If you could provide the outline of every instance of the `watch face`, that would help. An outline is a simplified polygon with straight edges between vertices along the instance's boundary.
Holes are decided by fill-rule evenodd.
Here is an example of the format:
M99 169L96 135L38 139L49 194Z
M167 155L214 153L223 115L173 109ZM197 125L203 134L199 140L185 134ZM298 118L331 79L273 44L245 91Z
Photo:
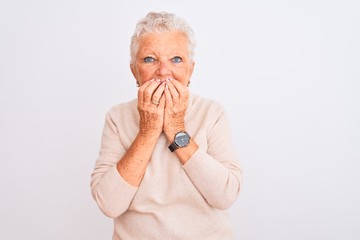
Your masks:
M188 145L190 140L190 136L187 133L181 132L177 134L175 139L175 143L180 147L184 147Z

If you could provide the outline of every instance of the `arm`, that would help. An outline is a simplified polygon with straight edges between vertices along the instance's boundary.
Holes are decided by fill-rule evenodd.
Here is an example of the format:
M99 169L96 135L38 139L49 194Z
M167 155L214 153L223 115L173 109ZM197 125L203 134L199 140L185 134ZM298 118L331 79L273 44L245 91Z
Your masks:
M207 139L208 143L208 148L206 149L199 148L184 165L184 168L187 174L195 186L211 206L221 209L226 209L230 207L236 199L240 191L240 187L242 179L242 171L240 166L237 161L237 157L231 139L231 133L226 115L222 113L211 130L208 133Z
M192 139L187 147L178 149L174 152L177 156L194 185L211 206L221 209L226 209L232 205L239 193L242 174L241 169L237 161L237 157L232 144L231 137L231 133L228 121L222 108L219 106L208 111L213 110L217 117L207 133L207 148L200 149L194 138ZM174 80L168 83L168 89L165 89L166 103L164 125L164 131L169 141L172 142L174 137L177 132L185 130L185 120L184 122L185 111L188 99L188 89Z
M140 184L155 145L162 130L162 124L163 110L165 102L164 98L160 99L160 105L155 105L151 103L151 97L154 96L160 98L164 89L164 85L159 86L161 82L148 81L139 88L138 95L138 111L140 116L139 131L134 140L128 149L123 146L120 134L118 130L127 126L116 126L115 119L119 118L118 112L114 111L107 114L102 140L100 155L92 175L91 183L92 193L95 200L105 215L114 218L119 216L127 210ZM130 122L134 119L128 119Z
M111 110L106 116L105 124L102 137L100 153L93 172L91 176L91 186L92 194L99 207L106 216L114 218L120 215L127 210L138 188L128 184L119 173L116 166L120 158L124 155L126 151L120 140L118 129L114 122L113 112Z

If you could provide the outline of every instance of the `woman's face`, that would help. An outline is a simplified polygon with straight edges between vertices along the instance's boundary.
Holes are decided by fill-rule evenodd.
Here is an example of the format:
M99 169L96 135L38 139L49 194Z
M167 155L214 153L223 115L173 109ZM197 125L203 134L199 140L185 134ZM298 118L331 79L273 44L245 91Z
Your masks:
M140 85L149 80L154 79L166 80L168 78L174 79L187 86L193 71L194 62L190 60L189 55L187 39L183 33L175 31L172 32L168 32L156 34L150 33L142 36L139 41L139 49L134 63L130 65L133 75Z

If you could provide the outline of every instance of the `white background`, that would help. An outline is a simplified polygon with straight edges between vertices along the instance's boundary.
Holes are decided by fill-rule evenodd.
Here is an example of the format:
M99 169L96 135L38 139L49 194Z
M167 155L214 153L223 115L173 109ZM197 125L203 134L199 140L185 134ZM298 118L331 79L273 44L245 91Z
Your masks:
M230 116L234 137L245 173L245 182L239 198L230 211L238 239L247 240L360 239L360 172L360 2L355 0L269 1L220 1L215 3L198 1L111 1L67 0L57 1L35 0L13 0L0 3L0 205L0 239L69 240L85 239L90 240L111 239L113 222L102 214L91 197L89 184L91 172L98 154L105 113L113 105L136 97L136 86L129 69L129 44L136 22L148 12L164 10L185 18L194 29L198 43L195 55L196 67L192 80L191 92L220 101Z

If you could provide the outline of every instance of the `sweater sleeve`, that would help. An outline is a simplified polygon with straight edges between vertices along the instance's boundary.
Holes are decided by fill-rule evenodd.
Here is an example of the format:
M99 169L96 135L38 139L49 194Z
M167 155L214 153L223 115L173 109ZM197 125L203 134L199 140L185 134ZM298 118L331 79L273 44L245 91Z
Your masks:
M137 188L127 183L121 176L118 171L116 166L118 162L125 153L126 151L121 142L118 130L113 120L113 115L110 111L106 116L105 125L103 131L100 151L99 156L96 162L94 170L91 176L91 188L93 197L104 214L109 217L114 218L118 217L127 210L137 190Z
M226 115L223 110L207 134L207 149L201 146L199 148L188 161L184 166L185 171L195 186L205 199L209 205L219 209L227 209L233 204L239 194L243 175L241 168L237 160L237 155L232 143L230 126Z

